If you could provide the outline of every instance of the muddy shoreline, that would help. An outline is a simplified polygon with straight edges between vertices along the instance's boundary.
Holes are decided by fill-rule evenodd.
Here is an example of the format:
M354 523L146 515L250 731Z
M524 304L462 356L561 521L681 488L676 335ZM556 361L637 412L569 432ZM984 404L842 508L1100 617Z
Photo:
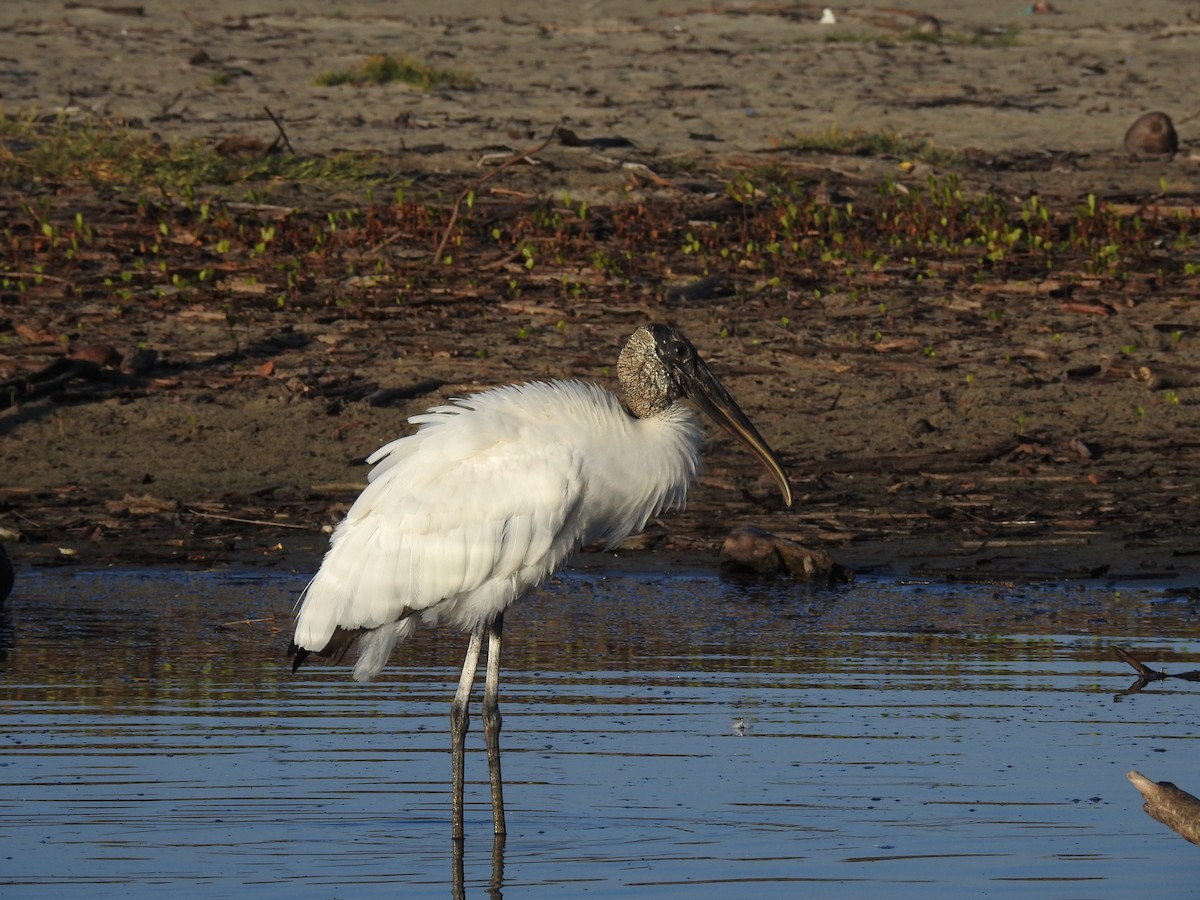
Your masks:
M787 512L752 459L714 435L705 476L684 513L664 516L626 551L709 565L727 531L748 522L830 552L851 569L942 578L1190 579L1200 567L1200 393L1195 242L1149 238L1121 272L967 267L951 259L894 255L885 263L797 261L779 272L732 263L702 292L721 259L702 264L686 236L702 227L728 234L740 216L763 213L758 197L729 209L729 184L769 166L836 207L872 210L886 184L908 193L950 176L967 196L997 195L1018 208L1035 194L1065 219L1090 196L1120 217L1192 222L1200 205L1194 124L1183 109L1197 24L1176 4L1100 4L1051 16L995 17L989 4L927 4L945 24L941 42L904 41L905 13L865 6L825 32L805 10L748 4L707 8L610 6L602 19L581 17L565 4L478 18L447 4L388 19L354 3L333 19L310 3L215 6L203 21L148 2L137 16L75 3L58 9L18 1L5 8L15 27L0 35L4 112L42 115L67 106L80 121L117 121L170 143L276 137L263 106L281 115L301 157L369 147L435 220L418 228L365 189L274 180L247 192L211 191L231 222L296 238L341 215L379 208L375 223L346 219L336 260L304 263L306 279L279 305L282 259L257 262L252 246L222 269L218 233L169 204L148 214L132 188L115 191L77 182L4 184L0 202L17 231L5 263L11 284L0 297L0 380L27 375L85 347L112 346L122 359L109 373L0 411L0 535L16 565L315 567L327 535L366 478L362 458L403 429L406 417L453 395L531 378L579 377L607 382L623 337L645 320L677 323L713 362L790 469L798 502ZM581 259L530 260L488 238L546 200L591 238L633 223L648 236L618 273ZM436 64L471 73L475 89L421 93L399 87L314 88L314 72L376 52L422 50ZM795 150L789 136L831 130L899 131L955 154L945 162L855 150ZM501 159L541 147L481 187L452 272L435 278L430 263L453 201ZM1119 148L1124 129L1141 111L1173 111L1184 147L1171 158L1132 158ZM82 215L102 237L82 260L40 243L32 210L60 230ZM168 241L117 302L129 261L149 257L147 235L166 223ZM575 140L544 141L564 123ZM37 64L47 53L68 62L54 69Z

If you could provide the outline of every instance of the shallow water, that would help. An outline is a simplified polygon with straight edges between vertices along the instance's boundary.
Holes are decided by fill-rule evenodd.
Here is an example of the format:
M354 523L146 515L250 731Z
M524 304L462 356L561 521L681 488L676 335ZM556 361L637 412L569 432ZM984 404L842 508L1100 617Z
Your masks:
M705 573L654 574L594 569L571 571L508 615L502 685L508 839L494 849L481 734L469 736L467 838L457 861L449 835L448 709L466 637L425 628L376 683L354 684L346 668L312 667L292 676L283 655L290 606L305 576L129 572L25 574L8 606L0 668L0 887L7 896L168 894L314 896L576 895L728 897L742 885L767 896L1194 897L1200 851L1146 816L1125 772L1134 769L1200 794L1200 684L1169 680L1122 697L1134 674L1110 652L1117 643L1173 673L1200 667L1200 609L1186 595L1159 587L1098 585L931 585L868 580L833 592L724 583Z

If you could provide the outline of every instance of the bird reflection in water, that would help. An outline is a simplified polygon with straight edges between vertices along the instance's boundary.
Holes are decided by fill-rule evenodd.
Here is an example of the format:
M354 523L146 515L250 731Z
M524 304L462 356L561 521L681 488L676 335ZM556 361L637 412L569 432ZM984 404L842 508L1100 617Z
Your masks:
M504 857L506 838L504 834L494 834L491 857L491 875L488 887L488 896L494 900L501 900L504 877ZM452 900L462 900L466 897L465 882L465 865L464 860L465 842L461 840L452 840Z

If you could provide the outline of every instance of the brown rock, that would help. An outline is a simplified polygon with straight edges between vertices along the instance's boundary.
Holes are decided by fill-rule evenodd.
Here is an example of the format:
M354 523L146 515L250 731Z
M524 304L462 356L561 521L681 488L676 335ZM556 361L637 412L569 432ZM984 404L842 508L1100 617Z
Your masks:
M775 576L787 574L810 581L831 584L848 582L853 575L842 566L836 563L828 552L823 550L811 550L793 541L775 535L755 526L744 526L733 531L725 540L719 557L719 566L725 574L738 575Z
M1128 129L1124 138L1124 147L1127 152L1135 154L1156 155L1174 154L1178 150L1179 144L1178 137L1170 118L1166 113L1156 111L1143 114Z

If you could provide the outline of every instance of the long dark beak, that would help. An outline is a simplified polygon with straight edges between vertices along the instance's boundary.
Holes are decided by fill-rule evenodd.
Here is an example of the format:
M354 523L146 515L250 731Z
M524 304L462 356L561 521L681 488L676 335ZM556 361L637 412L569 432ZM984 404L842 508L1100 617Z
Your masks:
M764 465L778 483L785 503L790 507L793 501L792 491L786 474L778 457L728 392L708 367L698 356L693 356L692 361L681 374L680 385L688 397L717 423L751 451Z

